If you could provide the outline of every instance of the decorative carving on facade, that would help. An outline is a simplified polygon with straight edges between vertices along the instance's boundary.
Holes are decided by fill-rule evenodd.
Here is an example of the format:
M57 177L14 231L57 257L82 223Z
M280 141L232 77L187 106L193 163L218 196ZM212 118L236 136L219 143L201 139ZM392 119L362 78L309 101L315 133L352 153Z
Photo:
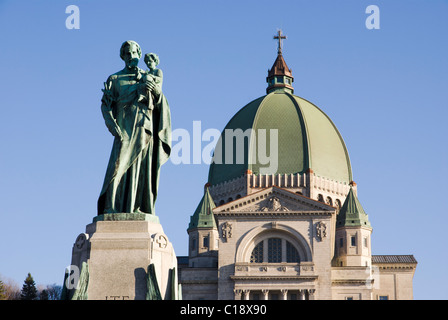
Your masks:
M221 233L222 239L226 241L230 238L232 237L232 224L228 223L230 222L226 222L221 225Z
M327 227L326 223L320 221L316 223L316 235L319 241L322 241L327 235Z
M236 271L247 271L249 270L248 266L237 266L236 269Z
M279 198L275 196L272 196L272 197L268 199L267 204L260 208L261 211L289 211L289 209L282 205Z
M301 270L304 271L314 271L314 267L312 266L303 265L303 267L301 264Z
M278 271L286 272L286 268L287 270L286 266L280 266L279 268L278 266Z
M210 193L215 201L222 198L226 199L229 197L234 197L238 193L245 193L246 183L246 179L242 176L216 185L210 186Z
M325 211L328 213L335 210L330 209L327 205L319 203L311 198L307 198L289 191L280 189L276 187L271 187L262 191L247 195L226 204L222 204L213 212L216 213L226 212L249 213L276 215L295 214L299 212L316 212Z

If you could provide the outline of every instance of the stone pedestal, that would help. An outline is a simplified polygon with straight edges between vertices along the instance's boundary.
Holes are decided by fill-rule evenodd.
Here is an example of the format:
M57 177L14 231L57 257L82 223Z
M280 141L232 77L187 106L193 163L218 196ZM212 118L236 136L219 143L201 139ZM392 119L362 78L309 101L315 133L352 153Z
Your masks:
M72 262L73 269L80 268L80 277L77 288L67 291L67 299L110 300L134 300L157 299L169 300L178 298L177 273L177 259L173 248L156 216L141 214L108 214L95 217L94 222L86 226L86 232L79 235L73 245Z

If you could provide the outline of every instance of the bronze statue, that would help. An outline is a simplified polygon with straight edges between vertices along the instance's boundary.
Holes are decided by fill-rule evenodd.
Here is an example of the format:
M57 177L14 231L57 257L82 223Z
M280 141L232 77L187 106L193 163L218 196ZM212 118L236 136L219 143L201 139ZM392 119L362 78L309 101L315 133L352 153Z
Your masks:
M104 85L101 109L107 127L115 138L103 185L98 202L98 214L113 213L142 213L155 215L154 206L156 200L159 181L160 167L169 159L171 148L171 119L169 105L162 91L161 71L155 71L154 63L146 62L151 66L148 72L137 67L142 54L140 46L134 41L127 41L122 44L120 51L120 57L125 61L125 67L120 71L109 76Z

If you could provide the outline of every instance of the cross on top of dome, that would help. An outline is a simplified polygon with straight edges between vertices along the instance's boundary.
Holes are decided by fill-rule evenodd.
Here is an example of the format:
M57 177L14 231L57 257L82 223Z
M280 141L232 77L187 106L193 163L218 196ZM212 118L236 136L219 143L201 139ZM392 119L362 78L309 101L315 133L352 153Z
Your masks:
M278 54L282 54L282 40L287 39L287 37L286 36L282 34L282 30L280 29L279 29L276 36L273 36L275 37L273 38L278 40Z

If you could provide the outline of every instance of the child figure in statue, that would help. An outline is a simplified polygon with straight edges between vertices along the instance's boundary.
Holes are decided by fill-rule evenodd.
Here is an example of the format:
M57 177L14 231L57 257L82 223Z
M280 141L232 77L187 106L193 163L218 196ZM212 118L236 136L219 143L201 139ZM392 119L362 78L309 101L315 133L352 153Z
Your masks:
M144 60L145 63L149 69L146 75L147 77L151 77L156 84L160 87L160 90L162 88L163 76L162 70L156 68L160 61L158 55L154 53L149 53L145 55Z
M137 81L143 83L148 80L153 83L157 85L162 90L163 75L162 70L156 68L160 61L158 55L154 53L149 53L145 55L144 60L145 63L149 69L144 72L137 74ZM144 100L145 96L144 94L140 94L139 101Z

